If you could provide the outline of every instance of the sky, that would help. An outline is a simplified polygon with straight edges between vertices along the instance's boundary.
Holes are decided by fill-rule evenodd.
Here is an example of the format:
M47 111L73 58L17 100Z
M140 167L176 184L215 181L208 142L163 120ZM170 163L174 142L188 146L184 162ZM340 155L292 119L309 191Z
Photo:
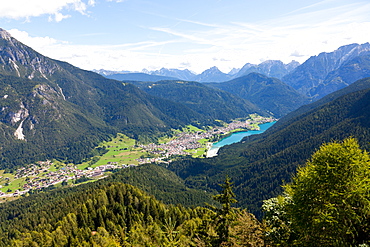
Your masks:
M344 45L355 43L363 44L370 41L370 0L210 0L0 0L0 27L8 31L12 36L42 54L51 58L68 62L80 68L89 70L100 69L119 71L129 71L156 70L162 68L188 69L198 74L214 65L227 74L232 68L240 68L247 63L258 64L267 60L280 60L287 64L293 60L302 63L310 57L323 52L331 52Z

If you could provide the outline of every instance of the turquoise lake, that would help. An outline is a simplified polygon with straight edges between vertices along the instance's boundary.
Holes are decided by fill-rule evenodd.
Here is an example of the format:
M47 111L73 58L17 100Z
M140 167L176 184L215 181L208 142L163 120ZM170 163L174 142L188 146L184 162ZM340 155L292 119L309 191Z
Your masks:
M259 125L260 129L261 130L255 130L239 132L234 133L229 136L222 139L218 142L213 144L211 148L212 149L218 149L226 145L228 145L234 143L240 142L244 137L256 134L258 134L262 133L276 123L274 122L270 122L272 123L267 123Z

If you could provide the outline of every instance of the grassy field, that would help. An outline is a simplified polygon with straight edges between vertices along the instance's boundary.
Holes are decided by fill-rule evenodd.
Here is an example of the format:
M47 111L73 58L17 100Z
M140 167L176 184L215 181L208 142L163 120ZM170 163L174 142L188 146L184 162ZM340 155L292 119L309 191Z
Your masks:
M204 132L204 130L198 128L192 125L187 125L186 127L181 130L184 132Z
M206 148L200 148L196 149L186 150L184 151L188 153L194 158L197 158L204 157L205 154L207 150Z
M117 137L108 142L103 142L100 146L104 147L109 151L101 156L97 162L90 167L94 167L93 168L101 165L105 165L111 162L116 162L119 164L137 164L139 163L135 160L141 157L149 157L150 155L141 148L136 146L136 141L133 139L131 139L126 136L122 134L118 134ZM83 164L79 167L80 169L89 166L88 164Z

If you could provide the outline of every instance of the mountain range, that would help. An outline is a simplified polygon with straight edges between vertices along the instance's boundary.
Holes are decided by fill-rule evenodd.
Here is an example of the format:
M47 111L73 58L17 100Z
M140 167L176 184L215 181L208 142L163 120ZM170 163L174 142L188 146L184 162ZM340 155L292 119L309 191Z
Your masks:
M168 78L174 78L187 81L208 82L223 82L253 73L253 72L262 74L270 77L281 78L296 68L300 63L293 61L287 65L278 60L268 60L258 65L247 63L240 69L233 69L228 73L224 73L214 66L206 70L199 74L192 72L187 69L182 70L178 69L171 69L163 68L159 70L151 71L145 70L141 73L124 71L118 71L95 70L95 72L112 79L123 80L149 81L154 82L161 80L168 80ZM156 76L164 76L162 78Z
M295 61L285 64L278 60L269 60L257 65L253 64L247 63L240 69L234 69L227 74L220 71L217 67L213 67L198 74L193 73L188 70L170 69L163 68L156 71L145 71L146 74L154 75L167 76L189 81L196 81L204 83L225 82L253 73L259 73L269 77L273 77L279 79L293 88L313 101L317 100L356 81L356 80L370 76L369 58L370 52L370 43L352 44L343 46L332 52L324 52L310 58L302 64ZM144 78L135 77L139 81L157 81L161 78L149 77Z
M244 207L261 217L259 210L261 201L279 193L281 184L288 181L298 165L304 163L322 142L342 139L349 136L355 136L364 148L369 148L370 124L369 120L370 92L370 79L366 78L287 115L283 120L261 135L251 136L240 143L223 148L219 156L211 159L185 159L174 162L168 168L175 172L153 165L144 165L122 170L105 179L95 182L72 187L55 189L29 195L12 202L0 204L1 231L0 246L32 245L51 246L77 246L82 242L87 246L95 246L97 242L102 245L121 246L130 243L155 246L170 242L175 245L190 238L196 239L200 244L200 237L207 239L205 232L215 220L216 215L208 208L193 206L203 202L211 202L207 192L214 191L219 181L227 174L233 179L235 192L240 206ZM232 222L240 226L243 222L242 229L232 233L237 237L235 243L256 243L256 238L250 238L264 230L253 216L239 218L240 210L236 210L239 219ZM142 188L171 205L166 205L136 187ZM258 234L258 246L263 246L262 234ZM280 211L276 211L277 218L281 219ZM188 208L181 205L193 205ZM185 247L189 242L181 244ZM161 229L171 229L165 232Z

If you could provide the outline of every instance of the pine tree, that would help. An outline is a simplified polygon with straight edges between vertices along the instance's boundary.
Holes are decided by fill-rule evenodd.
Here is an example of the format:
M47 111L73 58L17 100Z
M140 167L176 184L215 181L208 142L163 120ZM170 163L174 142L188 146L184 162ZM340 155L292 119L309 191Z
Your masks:
M221 208L215 210L217 213L215 222L216 226L215 229L218 237L215 241L215 246L220 246L220 244L228 242L230 233L230 229L231 223L235 220L236 216L234 209L231 206L231 204L236 203L235 195L232 190L232 184L228 175L225 180L224 184L219 184L223 189L220 194L214 196L213 199L221 204Z

